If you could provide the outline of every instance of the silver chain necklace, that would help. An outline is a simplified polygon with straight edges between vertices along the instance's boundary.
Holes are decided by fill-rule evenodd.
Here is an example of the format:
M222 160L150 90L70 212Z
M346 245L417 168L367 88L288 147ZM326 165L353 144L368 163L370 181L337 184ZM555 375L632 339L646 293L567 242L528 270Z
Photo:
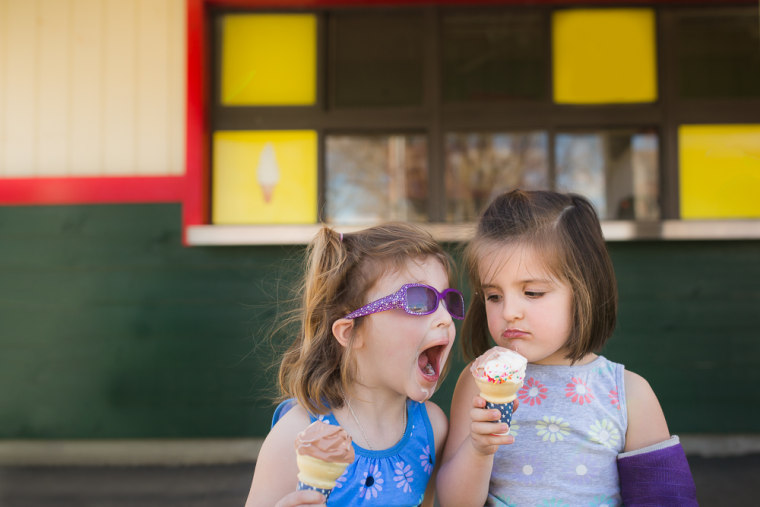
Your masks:
M360 431L362 436L368 447L370 451L375 451L375 448L373 447L352 407L348 398L344 394L344 399L349 410ZM403 429L402 436L405 432L406 428L406 407L404 407L403 416Z

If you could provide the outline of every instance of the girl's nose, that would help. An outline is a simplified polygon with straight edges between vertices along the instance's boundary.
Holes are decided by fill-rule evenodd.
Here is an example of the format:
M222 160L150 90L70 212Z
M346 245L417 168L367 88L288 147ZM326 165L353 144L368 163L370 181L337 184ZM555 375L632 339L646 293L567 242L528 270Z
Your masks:
M513 322L522 318L522 308L519 303L515 298L510 298L508 301L505 297L504 301L503 316L507 322Z
M445 305L444 301L440 301L438 307L434 313L436 325L441 326L445 326L450 325L453 321L452 317Z

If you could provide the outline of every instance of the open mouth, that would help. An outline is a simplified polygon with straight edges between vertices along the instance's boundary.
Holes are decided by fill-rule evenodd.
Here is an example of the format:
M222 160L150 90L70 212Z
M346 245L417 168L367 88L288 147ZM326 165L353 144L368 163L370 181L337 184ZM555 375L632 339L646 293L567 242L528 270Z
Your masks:
M441 359L446 347L445 345L436 345L421 352L418 358L418 367L423 377L430 382L436 382L439 378L442 365L441 363Z

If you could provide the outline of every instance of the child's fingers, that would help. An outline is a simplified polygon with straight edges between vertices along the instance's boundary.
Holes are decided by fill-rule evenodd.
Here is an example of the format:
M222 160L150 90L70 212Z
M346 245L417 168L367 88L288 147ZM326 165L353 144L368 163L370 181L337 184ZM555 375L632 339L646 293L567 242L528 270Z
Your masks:
M478 395L477 395L473 397L473 407L478 408L485 408L486 404L486 400Z
M509 445L515 442L513 435L497 435L491 432L502 430L506 431L506 425L501 426L501 423L497 424L491 423L473 423L473 431L471 435L471 442L477 451L485 455L494 454L501 445Z
M497 422L473 422L471 425L471 433L478 435L489 437L496 434L505 433L509 430L509 426L505 423Z
M489 421L491 422L500 420L500 413L498 409L494 409L472 408L470 414L471 420L475 422Z

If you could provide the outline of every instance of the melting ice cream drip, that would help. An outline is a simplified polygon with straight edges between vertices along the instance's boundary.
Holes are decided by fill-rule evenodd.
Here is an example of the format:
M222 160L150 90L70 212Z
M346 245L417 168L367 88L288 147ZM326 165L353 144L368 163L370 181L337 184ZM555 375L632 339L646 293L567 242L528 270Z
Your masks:
M276 160L274 147L271 142L267 142L262 150L257 167L257 180L261 188L265 202L269 203L271 199L274 188L279 182L280 178L279 168Z

